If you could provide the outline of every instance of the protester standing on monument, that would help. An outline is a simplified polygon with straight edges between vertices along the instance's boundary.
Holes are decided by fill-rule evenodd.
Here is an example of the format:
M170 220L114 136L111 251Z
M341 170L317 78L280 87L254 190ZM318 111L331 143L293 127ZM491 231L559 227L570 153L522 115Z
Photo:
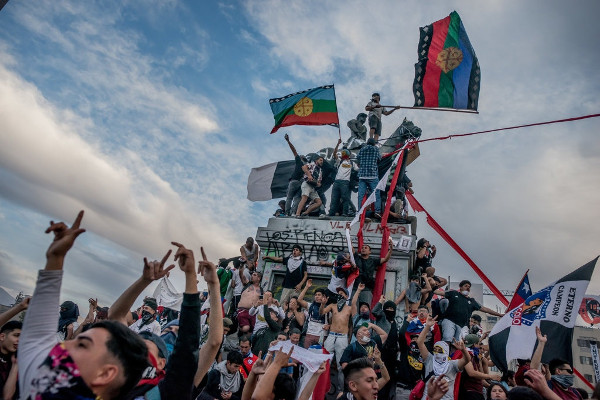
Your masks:
M280 299L280 304L286 303L292 295L298 296L303 286L308 278L307 265L302 255L302 247L296 243L292 248L292 253L290 256L284 257L263 256L263 260L269 260L283 264L286 268L286 272L282 286L283 288Z
M397 109L399 109L399 106L394 107L389 111L380 105L380 93L373 93L371 101L366 105L365 110L369 112L368 118L370 130L369 134L369 138L373 138L377 143L381 134L382 126L381 120L382 114L387 116L393 113Z
M288 134L285 134L284 137L290 148L294 156L295 166L291 176L290 175L288 186L285 203L285 215L291 215L296 214L297 207L300 199L302 179L304 175L303 167L306 162L306 159L299 155L290 140Z
M378 170L378 163L381 159L381 155L378 148L375 145L375 140L370 138L358 153L356 161L359 166L359 170L358 174L359 178L358 191L358 208L361 208L368 187L370 193L375 192L375 218L381 219L381 212L380 195L379 190L376 189L379 181Z

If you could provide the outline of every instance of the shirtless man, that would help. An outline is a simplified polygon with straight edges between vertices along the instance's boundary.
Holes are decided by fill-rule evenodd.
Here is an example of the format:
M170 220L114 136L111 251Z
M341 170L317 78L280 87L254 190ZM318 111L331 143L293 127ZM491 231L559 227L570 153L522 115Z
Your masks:
M357 314L357 303L360 292L366 287L361 282L353 296L351 305L347 305L348 297L348 293L347 289L340 287L336 290L338 298L337 302L325 306L326 302L321 303L320 310L321 315L332 313L330 329L329 335L324 343L325 349L330 353L335 353L335 356L338 368L338 391L343 391L343 375L340 361L344 351L349 343L349 324L350 318Z
M257 271L252 272L251 280L252 284L248 285L243 291L241 295L237 311L237 317L239 325L239 335L248 334L246 333L251 332L255 324L255 317L249 314L250 308L258 301L260 296L263 294L263 290L260 284L263 275Z

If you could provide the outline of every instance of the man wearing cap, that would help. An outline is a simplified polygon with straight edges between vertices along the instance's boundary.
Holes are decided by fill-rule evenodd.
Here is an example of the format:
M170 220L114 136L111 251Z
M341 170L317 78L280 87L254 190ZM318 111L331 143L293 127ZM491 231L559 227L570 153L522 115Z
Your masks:
M157 301L153 298L145 298L143 304L142 309L141 318L139 319L130 326L130 329L137 333L148 331L156 335L160 335L161 331L160 325L156 319Z
M462 399L484 400L483 389L483 380L488 379L497 381L501 380L501 374L490 374L488 368L487 362L485 357L480 357L480 347L479 343L480 339L476 334L467 334L464 339L464 344L470 354L471 360L464 368L465 373L461 376L459 396Z
M399 106L394 107L389 111L380 105L380 94L376 92L372 94L372 98L370 102L366 105L365 110L369 112L368 118L370 130L369 135L370 138L374 138L375 141L378 141L381 134L382 125L381 120L382 114L387 116L394 112Z
M337 173L336 174L332 189L331 199L331 203L329 211L329 216L334 216L341 211L341 215L346 217L349 213L351 200L350 181L352 170L358 170L358 167L354 164L350 158L350 151L346 149L341 150L341 156L338 160L337 150L341 140L340 138L333 153L333 157L336 162ZM341 210L340 209L340 202L341 204Z
M286 273L282 285L283 288L279 302L284 305L292 295L298 296L303 286L308 278L307 265L302 255L302 247L296 243L292 248L292 255L285 257L281 257L263 256L263 260L269 260L283 264L286 268Z

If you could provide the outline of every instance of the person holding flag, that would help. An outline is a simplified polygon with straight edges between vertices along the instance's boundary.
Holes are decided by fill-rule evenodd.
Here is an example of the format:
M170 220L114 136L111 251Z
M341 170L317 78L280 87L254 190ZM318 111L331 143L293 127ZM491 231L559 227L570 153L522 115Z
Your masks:
M397 106L388 111L384 107L380 105L380 94L376 92L372 94L372 98L370 102L366 105L365 110L369 112L368 119L370 129L369 134L369 138L373 138L377 142L381 134L382 126L381 120L382 114L387 116L394 112L395 110L401 108Z

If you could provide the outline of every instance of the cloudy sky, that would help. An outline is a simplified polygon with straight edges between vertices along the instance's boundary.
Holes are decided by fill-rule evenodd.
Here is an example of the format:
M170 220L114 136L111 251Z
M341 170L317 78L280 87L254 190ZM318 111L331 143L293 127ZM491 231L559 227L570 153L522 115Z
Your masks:
M86 209L83 225L86 229L67 261L62 298L76 300L84 310L87 297L98 297L101 304L109 304L141 273L142 257L159 258L176 239L196 249L203 245L211 259L234 256L246 236L254 235L276 208L276 201L255 204L246 200L246 180L251 168L291 157L282 135L287 131L301 154L336 144L337 129L330 127L292 127L269 136L273 121L267 99L334 82L344 138L349 135L344 123L363 110L373 91L382 92L382 103L411 106L418 28L457 11L462 18L481 65L482 79L478 115L402 109L383 119L383 137L391 133L406 117L422 128L426 138L599 113L599 2L526 1L415 1L343 2L258 0L237 2L197 1L9 1L0 13L0 285L12 292L31 292L50 238L42 233L50 219L72 221L78 209ZM574 122L422 144L420 158L408 169L418 199L501 289L512 289L528 267L532 285L536 290L599 255L600 190L600 118ZM437 268L440 274L480 281L465 263L420 219L419 233L438 246ZM600 293L599 271L588 292Z

